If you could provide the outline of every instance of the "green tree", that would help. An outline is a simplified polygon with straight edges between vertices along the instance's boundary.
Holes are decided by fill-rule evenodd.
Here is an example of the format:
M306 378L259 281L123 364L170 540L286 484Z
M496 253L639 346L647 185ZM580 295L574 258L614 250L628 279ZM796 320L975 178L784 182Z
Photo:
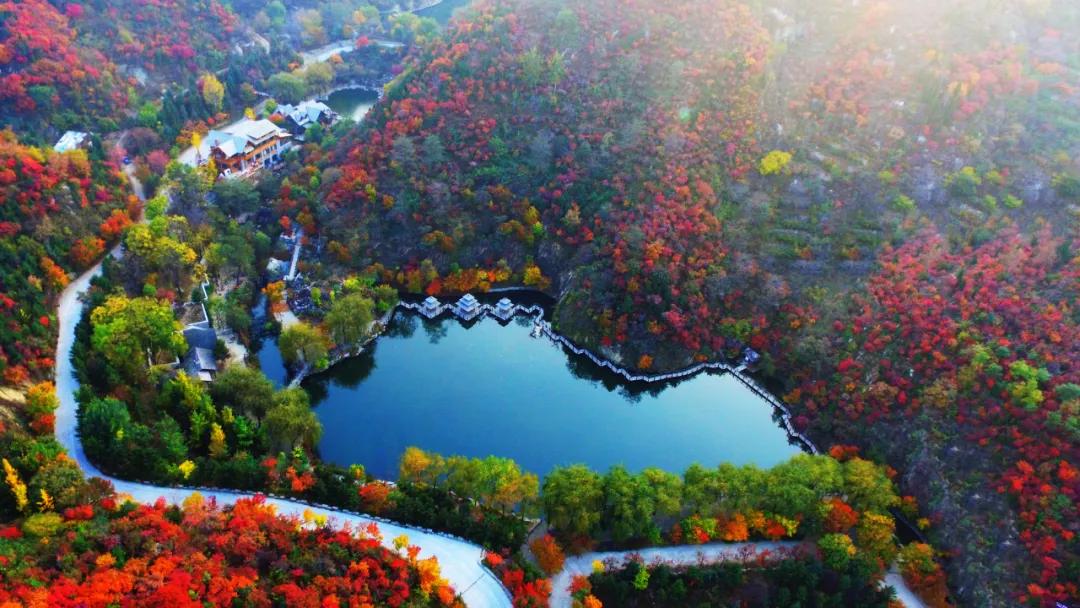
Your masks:
M850 537L845 534L834 533L822 536L818 542L818 546L821 552L824 563L835 570L841 570L846 567L850 560L856 553L856 549Z
M267 82L267 87L269 91L278 101L291 104L299 103L307 94L307 88L304 80L300 77L290 73L284 72L280 72L270 77Z
M279 347L285 362L291 365L307 363L317 367L323 365L328 354L328 342L326 336L317 329L305 323L296 323L283 331L279 338Z
M684 473L683 480L683 497L685 504L690 511L694 513L707 516L717 513L721 494L718 475L716 470L706 468L694 462Z
M766 484L760 490L763 494L760 505L761 510L793 518L817 512L817 506L824 497L840 494L843 488L843 477L840 464L831 458L800 454L768 471Z
M252 323L252 317L247 307L231 294L227 297L222 297L212 294L207 303L208 312L217 328L227 327L241 334L247 335Z
M853 458L843 464L844 480L844 491L851 506L861 511L871 511L879 513L883 513L900 502L892 482L885 474L883 468L869 461L858 458Z
M604 514L602 522L603 527L611 531L613 537L616 541L623 542L633 538L642 538L647 536L653 526L653 516L656 510L656 506L652 490L644 477L631 474L623 465L617 465L609 470L603 479L604 501Z
M481 460L462 456L450 456L445 462L447 477L447 488L459 496L475 498L479 495L484 481L484 466Z
M556 468L546 477L543 484L542 499L543 508L548 522L562 533L572 535L589 535L601 521L604 504L604 491L602 477L583 465L572 465L568 467Z
M164 216L168 206L168 197L164 194L158 194L144 203L144 216L147 221L151 221Z
M374 320L374 301L359 294L351 294L335 300L325 318L325 322L331 337L336 344L352 347L369 337L371 332L371 325Z
M216 205L229 216L235 216L256 211L260 202L260 196L253 184L246 180L236 179L220 180L214 185L213 190Z
M131 424L131 416L125 403L113 398L91 399L80 407L79 426L80 436L86 453L94 462L109 468L115 467L122 458L118 444L122 441L125 432Z
M73 460L65 458L59 458L50 461L40 468L28 482L28 496L38 498L43 490L52 498L57 511L80 504L79 490L83 487L84 480L82 471Z
M446 160L445 146L437 134L431 134L426 137L422 144L422 151L424 159L424 163L427 168L433 168L443 164Z
M152 129L158 128L159 123L159 112L157 106L152 102L146 102L139 108L136 121L140 126Z
M412 173L416 171L418 159L416 147L412 139L404 135L400 135L393 140L390 159L406 173Z
M148 359L153 362L172 359L184 353L187 347L180 325L175 319L171 306L167 302L146 298L130 299L121 295L113 295L91 313L92 336L91 340L94 350L103 356L111 367L129 380L141 379L146 368Z
M518 464L511 459L489 456L482 460L481 475L480 496L485 503L504 512L534 501L537 497L539 488L538 479L535 474L523 472Z
M553 29L551 35L553 42L559 50L564 50L577 47L581 43L582 29L580 20L575 12L568 8L564 7L556 13Z
M289 451L298 446L302 446L310 450L317 444L322 435L322 426L316 414L311 410L306 392L298 388L288 388L274 394L273 405L266 415L263 424L274 451Z
M530 88L536 88L542 81L546 71L546 64L544 59L535 45L528 51L521 55L518 60L521 67L523 81L526 86Z
M717 483L721 494L722 508L728 511L739 511L757 507L764 493L764 489L767 484L768 473L753 465L746 465L737 467L729 463L723 463L717 469Z
M384 314L397 305L399 298L397 290L388 285L379 285L374 287L372 295L376 302L376 309L379 314Z
M282 27L285 23L285 18L287 14L287 10L281 0L273 0L266 5L265 11L271 22L276 27Z
M274 385L262 372L243 365L231 365L219 374L210 387L212 399L220 406L229 406L235 410L261 419L274 403Z
M676 516L680 514L682 509L682 480L678 475L656 468L645 468L641 475L651 490L656 514L663 516Z
M221 236L207 248L205 255L205 262L208 270L218 276L239 278L244 275L252 275L254 270L255 252L251 244L241 234L229 234Z
M320 62L311 65L304 70L303 79L308 92L312 94L324 91L332 84L334 77L334 73L333 69L329 63Z
M201 447L204 436L210 424L216 420L217 414L212 401L203 383L195 377L190 376L184 372L179 372L176 377L166 382L161 394L161 399L170 406L173 414L180 420L188 419L189 423L189 435L192 447Z

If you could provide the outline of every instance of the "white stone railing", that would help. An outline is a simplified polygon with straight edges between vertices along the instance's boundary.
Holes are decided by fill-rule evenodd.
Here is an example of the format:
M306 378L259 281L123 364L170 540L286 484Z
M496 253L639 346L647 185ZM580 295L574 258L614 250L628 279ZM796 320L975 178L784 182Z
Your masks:
M517 315L530 315L534 317L535 331L575 354L587 358L599 367L606 369L630 382L657 383L686 379L706 371L714 371L730 374L755 394L770 404L780 415L781 423L790 438L797 440L811 453L816 454L821 452L814 443L794 426L790 408L752 377L744 373L745 365L734 366L726 362L702 362L680 370L658 374L636 374L587 349L574 344L571 340L555 331L544 318L544 308L538 305L524 306L516 303L506 310L489 304L481 304L469 311L462 310L457 304L447 304L440 302L433 308L414 302L399 302L399 307L433 319L447 312L463 320L471 320L487 316L505 320Z

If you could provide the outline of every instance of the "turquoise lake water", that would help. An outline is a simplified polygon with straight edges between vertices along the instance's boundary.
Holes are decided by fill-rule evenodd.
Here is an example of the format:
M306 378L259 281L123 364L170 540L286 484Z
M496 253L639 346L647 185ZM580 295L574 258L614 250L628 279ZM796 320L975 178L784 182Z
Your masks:
M389 331L364 355L344 362L304 382L325 430L319 449L322 458L343 465L359 462L379 478L396 479L398 458L408 445L449 455L510 457L541 477L555 466L582 463L602 471L619 462L636 471L652 465L679 473L694 461L711 466L726 461L771 466L799 452L773 418L773 408L731 376L703 374L671 386L628 385L583 358L568 353L547 339L530 337L531 319L519 318L505 326L492 319L484 319L467 326L449 317L432 322L408 313L398 314ZM285 378L275 343L268 341L258 355L264 370L279 383Z
M420 16L434 19L442 24L446 24L450 19L454 11L459 8L468 5L471 0L443 0L441 3L429 8L417 11L416 14Z
M325 104L344 118L349 118L358 123L363 119L378 100L377 92L354 88L350 88L333 92L327 97Z

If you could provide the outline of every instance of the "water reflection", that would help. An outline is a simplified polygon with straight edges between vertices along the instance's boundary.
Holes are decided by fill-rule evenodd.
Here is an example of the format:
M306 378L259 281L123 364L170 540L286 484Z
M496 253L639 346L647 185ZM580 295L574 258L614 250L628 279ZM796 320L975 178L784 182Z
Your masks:
M544 339L530 337L531 319L519 317L504 325L487 318L464 324L448 317L432 321L411 313L398 313L385 335L368 351L304 382L325 428L320 455L338 464L362 463L378 476L395 478L397 458L411 444L443 453L479 456L493 454L515 458L526 468L544 474L554 466L583 462L601 470L620 462L635 470L654 465L677 471L696 461L712 464L728 461L769 466L797 452L774 419L772 408L730 375L705 374L673 384L628 383L615 374Z

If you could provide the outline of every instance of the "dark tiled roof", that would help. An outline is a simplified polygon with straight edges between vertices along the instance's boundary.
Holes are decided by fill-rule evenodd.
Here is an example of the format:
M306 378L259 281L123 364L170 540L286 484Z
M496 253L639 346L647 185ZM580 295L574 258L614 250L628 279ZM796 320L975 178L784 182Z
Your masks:
M211 328L206 328L190 327L183 332L189 348L202 348L211 350L215 347L217 339L216 332Z

